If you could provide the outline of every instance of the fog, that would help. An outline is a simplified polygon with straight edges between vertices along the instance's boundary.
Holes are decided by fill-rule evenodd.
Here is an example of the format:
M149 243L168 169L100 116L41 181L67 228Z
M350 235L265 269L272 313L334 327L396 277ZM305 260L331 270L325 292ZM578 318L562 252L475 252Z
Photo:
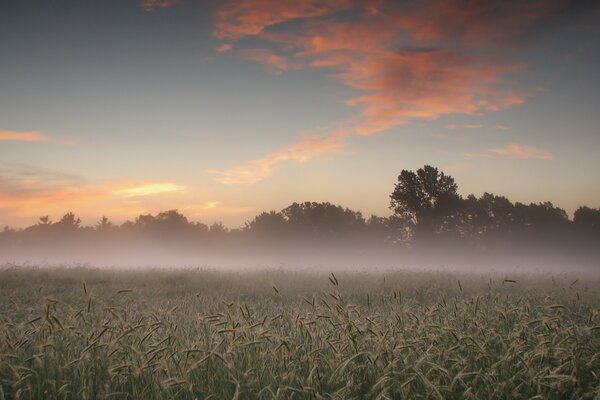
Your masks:
M549 202L525 204L511 201L505 197L491 194L461 196L453 179L432 167L427 166L415 172L403 170L390 197L391 216L365 218L360 212L329 203L306 202L294 203L280 211L262 212L240 228L230 229L217 222L210 225L190 220L175 209L153 215L145 214L118 226L104 216L94 226L82 226L79 218L70 211L55 222L48 216L42 216L36 224L22 229L5 228L0 234L0 262L9 265L53 266L60 265L85 265L109 268L188 268L251 269L273 268L290 269L368 271L403 269L418 270L495 271L586 271L597 274L600 270L600 208L578 207L571 220L564 210Z
M546 244L516 243L495 248L485 248L460 244L452 244L437 242L422 243L411 247L395 243L374 243L365 239L348 239L343 241L290 239L286 240L272 240L243 237L229 237L213 238L195 242L183 239L131 236L101 237L82 234L68 237L52 236L36 240L0 241L0 262L6 265L50 267L55 266L88 266L106 268L211 268L227 270L258 270L265 269L327 271L387 271L402 270L476 272L579 272L600 273L598 249L573 243L550 243Z

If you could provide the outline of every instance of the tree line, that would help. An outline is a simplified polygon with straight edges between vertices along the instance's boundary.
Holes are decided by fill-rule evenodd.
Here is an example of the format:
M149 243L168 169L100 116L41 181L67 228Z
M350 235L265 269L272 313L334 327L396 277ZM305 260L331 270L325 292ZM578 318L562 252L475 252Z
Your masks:
M155 215L146 214L120 224L114 224L105 216L93 226L82 226L80 219L70 211L55 222L47 216L40 217L38 223L23 229L4 228L0 235L0 249L75 245L87 241L100 242L128 240L145 240L181 246L211 246L215 244L281 246L297 243L332 246L345 244L406 249L428 249L433 246L503 251L522 247L561 251L597 250L600 233L600 209L581 206L575 212L572 220L563 209L548 202L526 204L512 201L503 196L486 193L479 197L471 194L465 197L460 195L454 178L428 165L415 171L402 170L390 196L391 215L386 217L372 216L365 218L360 212L326 202L310 202L294 203L279 211L261 212L239 229L230 229L219 223L207 224L192 221L175 209L162 212Z

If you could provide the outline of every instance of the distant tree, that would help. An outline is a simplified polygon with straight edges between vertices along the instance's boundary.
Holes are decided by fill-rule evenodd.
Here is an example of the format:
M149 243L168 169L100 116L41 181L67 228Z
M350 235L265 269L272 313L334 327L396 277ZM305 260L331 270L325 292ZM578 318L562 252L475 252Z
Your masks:
M137 218L135 223L129 220L126 221L121 224L118 229L121 231L124 231L129 232L134 231L137 227Z
M155 225L155 217L150 214L142 214L137 217L134 224L136 228L142 231L148 231L154 227Z
M453 229L453 220L457 213L460 199L457 193L457 186L453 178L431 166L427 165L415 172L403 169L398 177L398 181L390 197L390 207L394 212L395 216L413 226L413 233L418 237L425 237Z
M245 227L246 230L253 234L268 236L273 236L280 235L287 230L287 220L283 214L275 211L271 211L269 212L263 212L258 215L250 222L246 222Z
M573 222L575 227L580 231L588 233L596 234L596 235L600 234L600 208L596 209L590 208L586 206L581 206L576 210L574 214L574 218Z
M38 225L47 226L52 224L52 222L49 217L50 216L46 215L39 218Z
M462 214L461 229L464 237L478 241L487 239L509 233L513 222L513 218L514 206L506 197L494 195L486 192L478 199L472 194L462 201Z
M567 226L569 222L568 217L565 210L555 206L550 202L524 204L517 202L514 208L514 223L519 230L532 233L542 233L544 234L555 233L562 230L566 231Z
M81 223L81 219L75 216L75 214L71 212L69 212L63 216L59 221L52 225L62 229L69 230L75 230L79 228Z
M142 232L146 235L164 240L176 241L190 236L191 232L196 228L193 224L190 224L187 218L175 209L161 212L154 216L150 214L140 215L136 218L135 225L136 230Z
M219 221L220 222L214 222L209 228L209 233L212 235L222 235L228 233L228 228L223 225L223 223Z
M161 212L155 217L155 222L161 230L167 230L172 231L175 230L181 230L189 227L189 223L187 217L180 213L176 209L172 209L167 211Z
M370 241L388 244L402 242L407 243L409 238L408 232L406 231L404 221L393 216L391 217L379 217L375 215L372 215L366 222L365 232L366 236Z
M96 230L102 232L108 232L115 229L115 225L109 221L109 220L106 216L102 216L102 217L95 227Z
M312 202L306 202L302 203L294 203L281 211L288 222L291 229L295 232L315 237L330 236L340 236L358 232L365 226L365 221L361 213L326 202L322 203Z
M206 224L199 222L193 222L191 224L193 231L197 233L198 234L205 234L209 232L209 228Z

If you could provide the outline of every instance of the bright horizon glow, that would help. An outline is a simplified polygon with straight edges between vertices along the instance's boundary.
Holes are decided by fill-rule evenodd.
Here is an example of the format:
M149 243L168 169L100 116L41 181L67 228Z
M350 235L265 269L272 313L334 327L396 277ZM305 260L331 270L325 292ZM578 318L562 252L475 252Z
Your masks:
M243 0L208 3L197 0L110 0L77 4L60 0L52 5L40 0L33 6L16 1L4 6L0 24L0 226L26 227L48 214L55 221L70 210L91 226L104 215L116 223L175 208L194 221L222 221L227 227L239 227L262 211L280 210L295 201L326 201L370 215L389 216L389 196L400 170L432 165L455 178L461 195L491 192L524 203L550 201L570 214L581 205L600 208L600 136L598 132L600 33L597 27L600 5L590 2L495 1L467 5L461 1L400 3L392 1Z

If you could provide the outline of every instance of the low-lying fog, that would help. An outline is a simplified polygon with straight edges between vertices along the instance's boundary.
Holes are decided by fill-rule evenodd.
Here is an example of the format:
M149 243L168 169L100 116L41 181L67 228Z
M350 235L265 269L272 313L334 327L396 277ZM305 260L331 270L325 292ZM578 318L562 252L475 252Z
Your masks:
M269 268L286 270L361 271L412 270L444 270L462 272L586 272L600 275L600 268L598 255L591 251L582 252L558 250L554 248L515 246L505 250L495 250L435 245L423 246L419 248L373 245L355 242L341 244L317 243L265 245L210 243L199 246L190 246L179 243L144 242L123 240L117 243L86 243L75 246L69 243L45 243L24 248L16 246L0 248L0 263L22 266L52 266L61 265L76 266L81 265L108 268L142 268L155 267L178 268L257 269Z

